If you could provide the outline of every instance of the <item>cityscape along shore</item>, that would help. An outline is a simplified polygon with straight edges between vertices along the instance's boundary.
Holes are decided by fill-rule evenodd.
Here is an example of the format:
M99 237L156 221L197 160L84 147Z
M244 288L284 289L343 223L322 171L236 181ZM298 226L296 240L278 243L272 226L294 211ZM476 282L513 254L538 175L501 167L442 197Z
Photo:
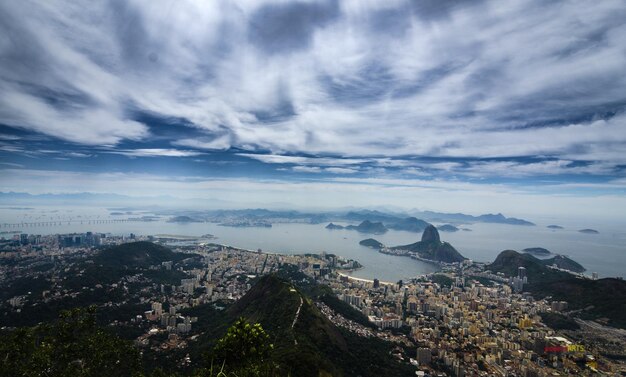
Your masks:
M569 312L567 301L535 298L523 289L528 280L524 268L519 268L515 277L486 271L485 264L469 261L440 264L442 271L417 277L407 281L388 282L351 277L346 272L359 267L358 261L345 259L332 254L285 255L237 248L211 243L210 237L144 236L135 235L123 236L89 233L42 236L17 235L6 241L0 259L23 266L18 270L11 269L3 262L1 270L4 283L13 288L25 279L39 282L24 292L2 299L3 326L20 315L38 321L37 307L55 307L56 303L101 295L102 299L91 299L98 307L112 312L110 326L134 330L134 343L143 350L157 354L172 350L185 351L206 329L197 309L205 307L222 310L245 296L262 275L270 275L291 281L297 289L311 285L329 287L335 297L350 309L319 298L313 299L320 312L334 324L362 337L380 339L399 346L389 357L412 366L421 373L435 376L438 370L448 370L457 375L479 375L483 372L506 377L509 370L518 370L529 376L562 373L570 375L586 375L598 372L614 373L624 366L606 355L616 355L615 345L625 345L626 331L606 328L580 319L574 320L579 329L553 328L547 324L552 315L563 316ZM85 276L91 263L101 266L111 262L101 258L110 250L127 247L120 252L137 253L143 258L132 272L89 284ZM152 248L169 244L173 253L154 259ZM66 284L73 277L82 283L76 285Z

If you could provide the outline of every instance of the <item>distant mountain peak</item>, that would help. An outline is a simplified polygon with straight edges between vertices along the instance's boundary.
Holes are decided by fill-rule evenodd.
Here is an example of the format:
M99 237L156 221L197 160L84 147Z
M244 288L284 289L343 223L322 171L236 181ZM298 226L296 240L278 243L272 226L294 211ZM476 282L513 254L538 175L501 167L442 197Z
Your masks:
M431 225L428 225L424 231L421 240L423 242L437 242L437 243L441 242L439 233L435 226Z
M408 250L418 253L423 258L440 262L451 263L461 262L466 259L448 242L441 242L439 234L435 226L429 224L423 232L421 240L410 245L398 246L391 248L394 249Z

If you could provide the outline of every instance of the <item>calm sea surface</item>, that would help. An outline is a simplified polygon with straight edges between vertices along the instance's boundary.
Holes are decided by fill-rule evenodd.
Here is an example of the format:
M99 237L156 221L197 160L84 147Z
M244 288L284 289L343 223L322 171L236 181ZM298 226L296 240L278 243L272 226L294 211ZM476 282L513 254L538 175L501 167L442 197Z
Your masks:
M118 234L134 233L140 235L170 234L196 236L211 234L218 238L214 242L242 248L287 254L318 253L324 251L357 260L365 267L352 273L356 277L394 281L436 271L436 266L405 257L398 257L382 254L358 244L360 240L371 237L389 246L408 244L420 240L421 234L399 231L390 231L383 235L369 235L347 230L328 230L324 228L326 224L274 224L272 228L242 228L224 227L211 223L169 223L165 221L100 224L89 223L89 219L109 219L142 216L137 213L121 216L110 216L106 209L56 209L52 208L14 209L5 207L0 209L0 223L59 221L58 226L0 227L0 231L18 230L31 234L49 234L91 231ZM598 272L601 277L616 276L626 277L626 228L617 225L605 226L590 224L567 224L551 221L565 227L562 231L546 229L547 223L529 227L497 224L470 224L462 226L471 230L452 233L440 232L442 240L449 242L466 257L481 262L492 262L500 251L507 249L519 250L529 247L544 247L555 253L567 255L587 268L587 273ZM576 230L587 227L596 229L601 233L594 235L580 233Z

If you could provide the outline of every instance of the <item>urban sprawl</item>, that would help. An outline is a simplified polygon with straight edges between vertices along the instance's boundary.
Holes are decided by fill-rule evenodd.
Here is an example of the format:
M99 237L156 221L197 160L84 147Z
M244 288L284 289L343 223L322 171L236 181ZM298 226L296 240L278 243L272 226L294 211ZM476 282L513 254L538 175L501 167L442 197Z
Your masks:
M174 251L200 255L203 264L189 267L169 261L150 267L155 270L179 270L188 276L175 284L146 284L144 289L127 294L151 310L136 313L125 323L115 321L111 326L132 324L145 330L134 342L140 347L149 347L159 352L174 348L183 349L199 335L193 330L198 318L180 314L184 309L212 303L218 307L224 302L235 302L250 289L254 278L277 271L282 266L291 265L319 283L331 287L337 297L365 315L374 326L368 327L345 318L323 303L315 303L321 312L337 325L366 337L376 337L405 346L414 347L414 354L407 361L415 366L417 375L490 376L536 376L613 374L619 372L624 365L601 356L607 347L624 346L625 332L578 320L582 329L575 331L556 331L543 324L539 313L568 311L568 303L562 301L536 300L522 290L528 279L522 267L514 277L489 273L483 264L467 260L461 263L441 264L441 272L397 282L359 279L350 276L350 271L361 266L357 262L329 254L283 255L247 250L205 242L153 236L119 236L89 233L42 236L18 233L0 238L3 251L0 256L4 260L28 260L32 266L53 261L55 270L51 278L51 288L42 292L40 296L24 295L13 297L2 303L2 312L19 312L27 302L48 302L78 295L87 288L55 290L55 279L61 279L62 272L70 270L73 263L89 256L102 247L137 241L150 241L165 244ZM3 262L0 266L0 279L4 281L26 277L36 277L40 272L35 268L14 268ZM109 286L95 287L104 290L123 289L134 282L146 281L146 276L125 276ZM404 358L400 352L389 357ZM109 302L102 305L116 306L118 302ZM450 281L449 285L443 284L440 279ZM449 372L442 372L441 365Z

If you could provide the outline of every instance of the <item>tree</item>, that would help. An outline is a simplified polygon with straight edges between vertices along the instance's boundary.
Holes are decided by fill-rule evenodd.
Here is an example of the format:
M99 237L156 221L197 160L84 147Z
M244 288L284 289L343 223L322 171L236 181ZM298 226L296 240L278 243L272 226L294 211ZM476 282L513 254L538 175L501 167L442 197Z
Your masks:
M140 361L139 354L132 344L117 337L97 327L95 319L95 306L87 309L78 308L62 312L59 319L54 324L44 324L31 328L22 328L8 333L0 338L0 376L47 376L51 377L62 376L110 376L115 377L130 376L140 372Z
M259 323L253 324L248 323L242 316L228 329L226 335L219 340L214 349L214 353L218 361L224 363L230 370L249 369L257 369L269 363L270 364L270 356L273 346L269 341L269 336Z

